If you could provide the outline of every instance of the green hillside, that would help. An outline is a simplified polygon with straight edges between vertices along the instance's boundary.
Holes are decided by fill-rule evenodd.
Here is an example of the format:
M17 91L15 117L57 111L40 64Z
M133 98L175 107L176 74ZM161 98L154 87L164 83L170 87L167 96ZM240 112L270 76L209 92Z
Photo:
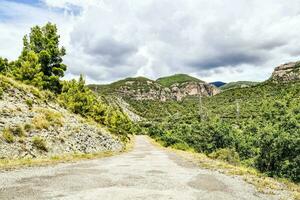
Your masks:
M191 148L198 152L203 152L210 156L225 160L236 164L240 164L256 168L261 171L271 176L275 176L288 178L298 182L300 181L300 104L300 82L284 84L274 84L269 83L259 84L252 87L231 89L212 97L203 98L202 112L199 116L199 100L196 98L187 98L182 102L175 102L171 101L167 102L145 101L141 102L129 100L130 103L138 113L150 121L142 123L142 127L145 127L144 131L157 140L161 141L166 146L171 146L182 149L186 149Z
M196 78L188 75L186 74L175 74L175 75L164 77L162 77L156 80L158 83L165 87L169 87L174 84L177 83L181 84L179 83L192 82L203 82L203 81Z
M253 86L258 84L260 82L244 81L239 81L235 82L231 82L224 85L220 87L221 90L225 90L237 88L248 87Z

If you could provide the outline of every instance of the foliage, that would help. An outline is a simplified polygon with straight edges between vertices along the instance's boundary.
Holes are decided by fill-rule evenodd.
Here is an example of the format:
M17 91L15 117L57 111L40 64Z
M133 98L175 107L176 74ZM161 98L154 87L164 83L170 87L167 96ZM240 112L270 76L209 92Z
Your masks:
M13 135L10 129L9 128L5 128L2 132L2 135L4 139L7 143L13 143L15 140Z
M203 98L203 110L206 116L201 119L198 112L198 99L190 97L181 102L169 101L165 102L151 101L135 101L130 99L126 99L141 116L147 119L150 123L141 122L141 128L147 129L150 136L161 141L166 146L170 146L177 147L177 144L184 144L198 152L202 152L214 157L236 163L240 160L242 164L254 167L271 176L275 176L288 178L296 182L300 181L300 88L300 83L274 84L270 82L266 82L249 88L238 88L225 91L213 97ZM237 103L241 110L237 113Z
M238 81L236 82L232 82L225 84L220 87L221 90L225 90L238 88L247 87L254 86L258 84L259 84L259 82L245 81Z
M165 87L169 87L174 84L177 83L181 84L179 83L192 82L204 82L194 77L192 77L186 74L175 74L175 75L164 77L157 79L156 81L160 84Z
M44 151L48 151L47 144L46 146L46 141L42 138L38 136L36 136L32 138L32 142L33 146L40 150Z
M210 154L209 153L209 157L216 159L223 160L223 161L227 161L228 163L236 165L240 163L239 155L236 151L232 149L225 148L223 149L219 149L214 152Z
M0 74L2 71L2 73L6 71L7 70L9 65L8 60L8 59L0 57Z
M124 138L128 133L132 132L132 124L128 117L123 113L118 109L120 108L113 107L105 103L94 93L85 85L85 81L82 75L78 81L74 80L64 82L62 92L58 97L60 103L67 108L73 112L87 118L92 118L97 122L104 125L108 126L111 131L118 134Z
M61 90L61 84L59 78L64 76L64 72L66 71L66 67L63 63L62 57L66 54L65 48L59 46L59 37L60 37L57 33L57 28L55 24L48 23L44 26L34 26L29 34L24 36L23 41L23 49L21 54L17 60L13 62L9 63L4 59L0 59L0 72L4 70L4 68L8 68L10 70L5 70L6 73L15 78L24 82L38 87L44 89L50 90L58 94Z

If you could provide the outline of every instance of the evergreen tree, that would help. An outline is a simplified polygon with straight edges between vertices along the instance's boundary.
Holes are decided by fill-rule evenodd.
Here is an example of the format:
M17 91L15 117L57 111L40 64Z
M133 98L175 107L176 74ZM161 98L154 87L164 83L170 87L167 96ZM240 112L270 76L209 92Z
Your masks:
M43 74L42 81L43 79L43 88L51 90L57 93L61 92L61 86L59 78L64 76L64 72L66 71L66 65L62 63L63 61L62 57L66 54L65 48L59 46L59 40L60 36L57 33L57 28L55 24L47 23L44 27L37 26L33 27L28 37L26 34L23 39L23 50L21 55L19 59L25 62L28 57L29 52L33 51L38 57L38 60L40 64L40 70Z

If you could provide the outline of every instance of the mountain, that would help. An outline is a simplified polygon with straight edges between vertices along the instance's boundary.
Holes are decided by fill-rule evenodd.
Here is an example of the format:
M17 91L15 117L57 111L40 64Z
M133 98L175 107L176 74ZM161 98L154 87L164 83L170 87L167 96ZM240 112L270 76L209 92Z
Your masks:
M300 81L300 61L296 62L292 62L281 65L275 68L274 72L273 72L271 77L270 80L274 82L285 82Z
M186 74L175 74L175 75L163 77L157 79L156 82L157 82L163 86L166 87L170 87L175 84L180 84L190 82L203 83L205 82L194 77L190 76Z
M225 82L220 81L217 81L209 83L217 87L220 87L226 84Z
M131 78L127 78L107 85L88 85L91 89L98 92L98 93L108 95L106 94L114 95L137 100L155 100L164 101L168 100L173 99L177 101L181 101L185 97L189 96L193 96L201 94L203 96L212 96L220 92L215 86L214 86L189 75L181 74L176 74L176 75L165 77L160 78L155 81L144 77Z
M232 82L225 84L220 87L221 90L225 90L239 88L243 88L253 86L258 84L260 82L244 81L238 81L236 82Z
M142 130L156 140L165 146L204 153L208 156L248 167L255 168L269 176L281 177L289 179L295 182L300 182L299 166L300 144L299 135L300 125L299 121L300 117L300 91L299 70L298 63L288 63L275 68L272 77L268 80L260 83L240 81L242 82L229 83L221 87L222 92L212 96L204 96L200 102L196 95L190 95L178 102L174 101L167 101L163 102L159 101L147 100L141 101L131 98L125 99L129 104L144 120L139 123ZM165 85L182 85L168 80L168 77Z

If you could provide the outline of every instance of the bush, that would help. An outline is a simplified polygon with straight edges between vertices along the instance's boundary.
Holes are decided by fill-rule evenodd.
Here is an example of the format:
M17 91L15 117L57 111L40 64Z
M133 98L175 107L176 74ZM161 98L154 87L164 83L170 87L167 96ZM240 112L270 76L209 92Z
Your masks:
M48 109L40 109L38 110L50 124L52 126L63 126L63 117L61 113Z
M3 97L3 94L4 92L2 88L0 88L0 99L4 98Z
M45 140L40 137L36 136L32 139L33 146L40 150L44 151L48 151L48 150Z
M33 106L33 101L30 99L26 99L25 103L26 103L30 110Z
M33 129L33 125L32 124L28 124L28 123L24 125L25 132L26 130L27 132Z
M14 138L14 137L10 129L9 128L5 128L2 133L3 138L4 138L7 143L13 143L15 141Z
M39 115L35 117L32 120L32 124L33 124L35 128L40 129L48 129L50 127L50 123L49 122L44 115Z
M23 126L22 125L18 125L17 127L12 130L14 135L16 135L20 137L27 135L26 134L26 133Z
M222 160L228 162L228 163L236 165L240 163L239 155L236 151L232 149L225 148L223 149L219 149L216 151L210 154L209 155L210 158Z

